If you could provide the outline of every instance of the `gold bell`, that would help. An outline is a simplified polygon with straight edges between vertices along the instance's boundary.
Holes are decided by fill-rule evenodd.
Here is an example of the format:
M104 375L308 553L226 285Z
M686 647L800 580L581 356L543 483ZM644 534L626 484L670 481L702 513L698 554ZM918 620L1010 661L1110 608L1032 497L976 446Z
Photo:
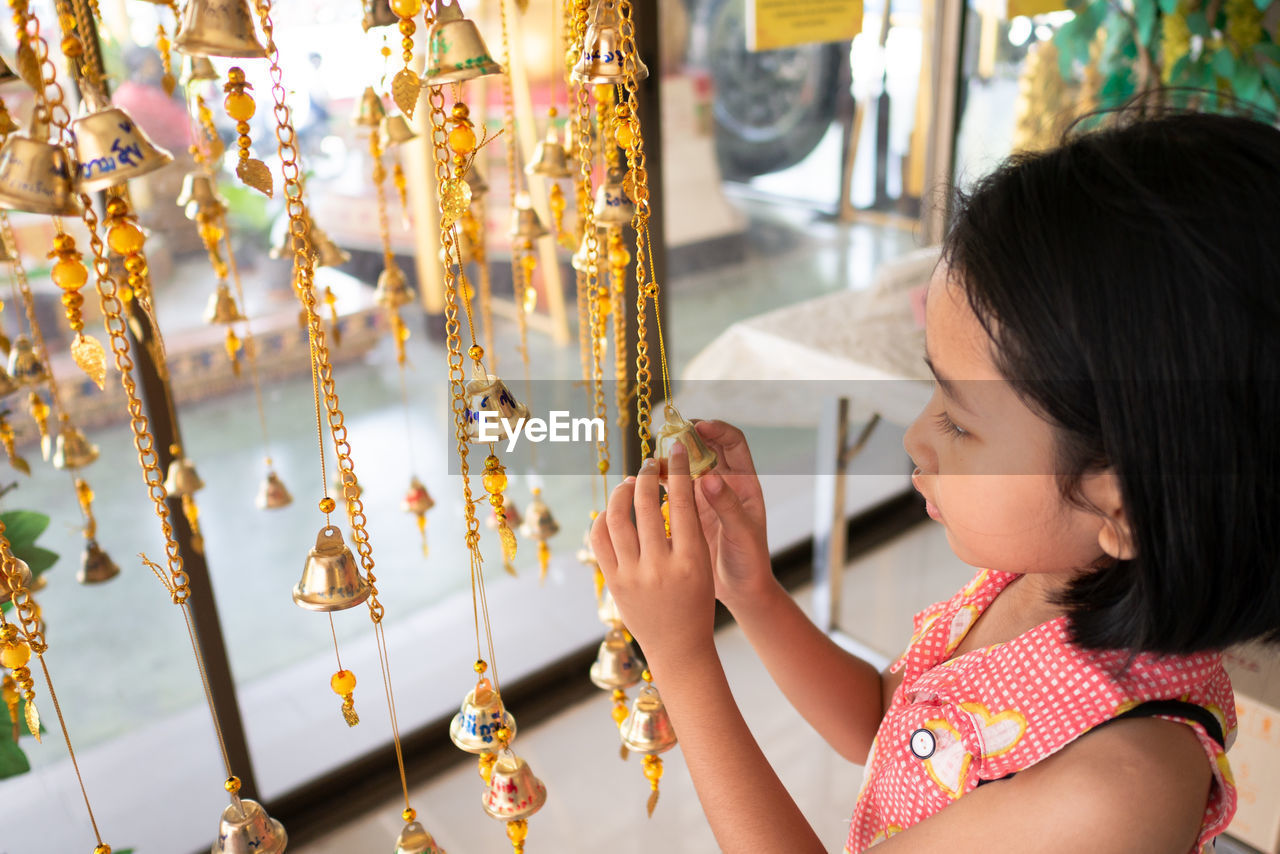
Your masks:
M636 698L629 713L620 726L622 742L628 749L639 754L654 755L666 752L676 745L677 739L668 714L656 688L648 683Z
M483 76L501 74L504 70L491 57L474 22L464 17L459 4L450 0L441 0L437 10L437 15L428 33L428 65L424 75L424 86L439 86L453 82L461 82Z
M215 81L219 79L219 75L207 56L199 55L188 55L183 62L183 69L181 79L184 86L189 86L195 83L206 81Z
M365 32L376 27L392 26L398 24L399 18L390 8L388 0L364 0L362 26Z
M530 414L528 407L518 402L500 379L493 375L478 373L465 387L468 400L466 412L468 440L475 443L485 443L495 441L492 436L498 436L498 441L504 441L510 438L506 422L515 425L519 420L528 418Z
M295 603L308 610L327 612L349 609L358 605L367 599L371 591L368 581L361 575L353 554L345 545L340 530L333 526L325 526L318 534L315 547L308 553L301 578L292 592Z
M595 20L587 27L580 60L572 69L571 78L574 82L596 85L620 84L624 82L625 57L616 2L612 0L600 0L596 8ZM649 71L641 59L637 55L634 59L635 80L639 81L648 77Z
M13 560L15 573L20 586L30 591L33 585L33 574L26 562L14 556ZM12 598L12 591L6 578L0 576L0 603L7 602Z
M243 58L262 58L268 55L258 39L254 26L252 14L248 0L187 0L174 45L177 50L189 55Z
M95 540L89 539L82 554L81 566L77 574L77 581L81 584L94 584L107 581L119 574L120 569Z
M78 161L77 185L82 192L97 192L160 169L174 161L169 152L155 145L125 111L111 105L75 119L71 126L74 138L75 153Z
M211 849L211 854L283 854L287 844L287 834L280 822L269 817L260 804L253 800L233 797L233 801L222 813L218 837Z
M620 627L610 628L601 644L596 661L591 665L589 673L591 681L598 687L607 690L628 688L640 682L644 666Z
M8 372L12 380L20 385L39 385L48 381L48 375L45 366L36 353L30 339L24 335L19 335L14 341L9 353Z
M367 86L358 102L356 112L353 118L353 123L360 127L377 128L386 116L386 110L380 98L372 86Z
M408 490L401 504L402 511L415 514L426 514L436 503L418 477L413 476Z
M597 609L597 615L601 622L607 626L621 628L623 624L623 621L615 600L610 591L606 587Z
M418 135L409 124L403 114L399 114L387 115L381 119L380 130L383 146L388 147L396 146L416 138Z
M274 471L269 471L261 485L255 500L255 505L260 509L278 509L288 506L292 501L292 497L283 483Z
M203 318L206 323L213 324L230 324L245 320L245 316L241 314L228 286L224 283L220 283L217 287L215 293L210 296Z
M574 172L570 166L569 155L554 128L549 121L546 136L536 144L532 161L525 168L525 172L530 175L538 175L551 179L564 179L574 177Z
M47 127L33 126L33 137L20 134L11 134L0 148L0 208L56 216L78 216L81 209L73 188L70 158L63 147L47 142Z
M455 239L456 255L462 265L466 265L472 261L475 255L475 243L467 228L457 228L455 232ZM443 245L438 252L441 263L447 264L449 255Z
M631 224L635 213L635 206L624 190L624 177L620 172L611 171L606 182L599 187L594 204L594 217L597 225L605 227L610 226L626 226Z
M92 464L99 457L99 448L88 440L80 430L71 424L65 413L62 417L62 427L56 439L52 463L58 469L76 470Z
M590 268L590 258L588 242L585 233L578 249L571 258L571 265L575 271L588 272ZM607 231L603 229L598 229L596 241L597 253L597 274L601 273L606 267L608 258L607 241Z
M513 209L513 225L509 235L515 240L524 241L530 243L549 234L549 230L542 223L527 193L522 192L517 194Z
M319 227L311 216L307 214L308 235L315 267L335 267L343 265L350 260L350 255L334 243L325 232ZM287 228L282 234L280 243L270 249L268 254L271 259L293 258L294 253L291 233Z
M446 854L438 845L430 833L417 821L413 821L406 824L398 836L393 854ZM382 1L385 6L385 0Z
M516 723L514 717L504 709L499 696L493 689L488 679L481 678L475 688L466 695L458 713L451 720L449 731L451 740L461 750L475 754L491 752L500 747L496 737L498 730L505 727L508 731L507 741L514 739L516 732Z
M227 202L218 192L214 180L204 172L190 172L185 176L179 196L176 201L177 205L184 208L186 219L195 220L202 214L216 213L217 216L227 211Z
M204 482L200 478L193 463L184 456L178 456L171 460L164 483L164 488L169 495L179 497L193 495L205 486Z
M521 534L532 541L545 542L558 533L561 528L553 516L550 509L540 496L535 494L526 509L525 518L520 530Z
M718 461L717 455L705 443L692 423L683 418L672 403L668 402L665 406L665 422L657 434L657 456L661 459L667 459L673 442L678 441L685 447L689 462L690 474L695 478L713 469Z
M416 293L408 284L403 270L393 262L390 262L379 276L374 294L374 299L377 304L389 310L393 310L410 303L414 300Z
M493 769L490 785L482 797L482 804L488 814L497 819L511 821L525 818L535 813L544 805L546 798L546 787L532 772L526 762L507 750L497 761Z
M482 199L489 191L489 186L476 165L473 163L464 176L465 181L471 191L471 198L473 203Z

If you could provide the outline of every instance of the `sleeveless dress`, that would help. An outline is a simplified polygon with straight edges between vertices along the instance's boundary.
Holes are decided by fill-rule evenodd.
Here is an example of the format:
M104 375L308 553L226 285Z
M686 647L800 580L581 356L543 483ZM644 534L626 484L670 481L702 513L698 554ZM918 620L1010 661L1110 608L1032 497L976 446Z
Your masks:
M1138 655L1125 670L1126 651L1085 651L1069 643L1066 616L1042 624L1007 643L973 650L948 661L980 614L1017 575L983 569L959 594L916 615L909 649L890 669L904 674L872 744L844 852L855 854L925 819L983 783L1003 779L1050 756L1089 730L1123 715L1156 716L1185 723L1195 730L1213 772L1213 781L1193 854L1213 850L1212 839L1226 828L1235 810L1236 794L1225 751L1234 737L1236 724L1233 693L1218 653L1185 656Z

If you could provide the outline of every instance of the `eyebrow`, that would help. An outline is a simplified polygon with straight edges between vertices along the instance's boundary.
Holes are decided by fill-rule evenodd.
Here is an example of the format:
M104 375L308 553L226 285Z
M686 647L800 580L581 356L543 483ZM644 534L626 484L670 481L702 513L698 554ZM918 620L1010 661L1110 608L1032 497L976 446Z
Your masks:
M924 362L933 375L935 380L946 396L970 413L974 413L973 409L967 404L960 392L960 383L940 373L928 353L926 347L926 353L924 357Z

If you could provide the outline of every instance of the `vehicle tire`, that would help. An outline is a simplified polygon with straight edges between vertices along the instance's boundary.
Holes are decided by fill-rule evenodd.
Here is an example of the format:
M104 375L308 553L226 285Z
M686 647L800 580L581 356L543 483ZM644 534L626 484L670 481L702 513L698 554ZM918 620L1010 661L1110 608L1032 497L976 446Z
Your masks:
M691 64L710 73L714 87L713 109L717 155L724 179L741 180L790 167L804 159L820 142L835 117L841 53L849 49L848 43L816 44L764 52L749 52L746 48L746 23L745 0L700 0L696 2Z

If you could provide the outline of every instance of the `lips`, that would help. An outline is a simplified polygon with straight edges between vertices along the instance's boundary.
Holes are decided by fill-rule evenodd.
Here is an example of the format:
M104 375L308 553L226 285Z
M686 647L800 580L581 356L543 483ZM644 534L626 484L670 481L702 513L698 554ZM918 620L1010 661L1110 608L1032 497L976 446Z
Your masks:
M916 467L911 476L912 485L925 499L925 505L926 513L937 522L942 520L939 508L935 505L926 493L921 482L923 477L923 473L919 467Z

